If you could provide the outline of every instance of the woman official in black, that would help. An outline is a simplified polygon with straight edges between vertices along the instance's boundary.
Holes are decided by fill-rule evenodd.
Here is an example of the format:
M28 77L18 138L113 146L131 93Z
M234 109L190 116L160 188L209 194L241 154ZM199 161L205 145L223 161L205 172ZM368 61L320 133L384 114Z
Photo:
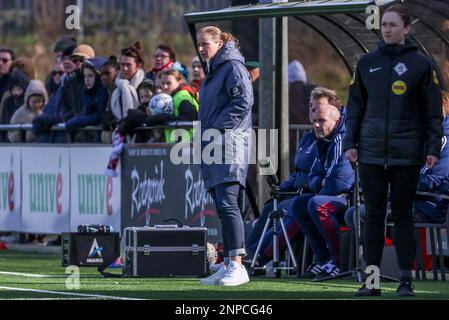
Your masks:
M383 40L377 49L361 58L357 66L349 91L346 126L347 130L343 142L343 149L347 158L353 162L359 161L360 176L366 207L366 225L364 232L366 265L380 266L384 243L384 233L387 202L391 201L391 211L394 224L393 236L399 265L401 272L401 282L397 291L398 296L414 296L411 272L415 256L414 224L412 219L413 199L416 192L420 168L425 162L430 169L437 163L441 146L442 132L441 94L437 75L429 59L417 51L417 47L405 36L410 32L411 20L409 11L404 5L398 4L388 8L383 15L381 28ZM381 294L380 289L367 289L364 285L355 296L372 296Z

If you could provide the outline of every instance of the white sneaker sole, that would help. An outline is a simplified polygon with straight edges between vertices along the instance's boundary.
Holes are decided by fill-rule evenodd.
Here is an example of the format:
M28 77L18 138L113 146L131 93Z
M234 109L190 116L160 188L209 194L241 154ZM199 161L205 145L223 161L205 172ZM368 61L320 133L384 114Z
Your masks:
M249 282L250 281L249 278L242 281L237 283L237 282L235 283L223 282L220 280L218 284L220 286L238 286Z

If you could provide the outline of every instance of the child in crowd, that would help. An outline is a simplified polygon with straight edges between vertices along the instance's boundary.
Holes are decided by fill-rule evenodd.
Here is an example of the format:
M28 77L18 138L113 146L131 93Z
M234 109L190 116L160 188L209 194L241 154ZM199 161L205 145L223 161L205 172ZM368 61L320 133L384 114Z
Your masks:
M20 108L16 110L11 119L11 124L27 124L32 123L32 120L42 113L44 106L48 102L48 97L47 92L42 82L38 80L31 80L27 87L24 97L24 104ZM8 131L8 137L9 141L14 143L21 142L33 142L38 138L31 130L25 132L17 131Z

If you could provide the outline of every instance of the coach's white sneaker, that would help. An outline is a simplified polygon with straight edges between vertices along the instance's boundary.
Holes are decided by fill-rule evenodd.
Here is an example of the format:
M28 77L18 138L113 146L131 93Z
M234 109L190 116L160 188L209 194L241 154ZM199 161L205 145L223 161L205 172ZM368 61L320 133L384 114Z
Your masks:
M221 286L236 286L249 282L249 277L247 272L244 266L239 264L235 261L231 261L226 271L226 272L222 278L219 282L220 287Z
M222 263L214 264L213 264L209 266L209 270L213 273L215 273L219 271L222 267L224 264L224 262L220 262Z
M206 278L200 280L200 283L203 285L218 285L219 281L223 278L227 271L225 264L223 264L217 272Z

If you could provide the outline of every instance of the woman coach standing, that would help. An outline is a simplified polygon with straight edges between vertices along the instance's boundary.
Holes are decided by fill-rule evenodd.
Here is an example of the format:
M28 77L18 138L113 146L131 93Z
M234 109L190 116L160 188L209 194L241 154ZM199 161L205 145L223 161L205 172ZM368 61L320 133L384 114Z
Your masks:
M202 134L208 129L216 129L220 131L221 142L213 141L214 145L222 149L222 154L216 162L215 154L206 153L208 143L202 142L202 161L201 170L206 189L210 192L221 220L225 262L219 270L211 276L201 280L201 284L208 285L237 286L250 281L247 272L241 262L241 258L246 254L244 240L244 228L240 210L238 206L238 196L240 188L245 187L249 159L245 157L250 149L252 124L251 119L251 110L253 103L253 91L249 74L244 64L244 59L238 49L236 40L231 34L223 32L217 27L209 26L198 30L197 39L198 50L202 59L207 64L206 77L203 82L200 91L199 119L201 123L201 132L203 139L208 139ZM205 153L214 159L212 163L203 157ZM245 159L239 158L242 154ZM234 149L233 153L227 152ZM232 144L233 148L227 148Z
M409 11L404 5L398 4L388 8L383 15L381 29L383 40L377 50L362 57L359 62L349 90L346 125L347 129L343 142L346 157L353 162L360 162L360 176L366 207L366 225L364 233L366 264L380 266L384 242L384 223L387 207L387 200L391 201L391 210L394 223L394 239L398 262L401 272L401 281L397 291L397 296L414 296L411 271L415 255L414 225L412 220L413 200L417 187L420 168L425 161L429 169L437 163L441 146L442 128L441 94L437 75L429 59L418 52L417 47L406 38L411 29L411 19ZM372 296L381 294L380 289L369 289L363 286L355 296Z

